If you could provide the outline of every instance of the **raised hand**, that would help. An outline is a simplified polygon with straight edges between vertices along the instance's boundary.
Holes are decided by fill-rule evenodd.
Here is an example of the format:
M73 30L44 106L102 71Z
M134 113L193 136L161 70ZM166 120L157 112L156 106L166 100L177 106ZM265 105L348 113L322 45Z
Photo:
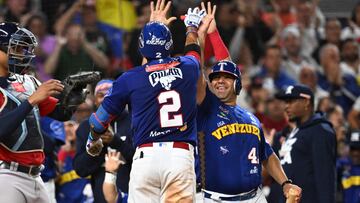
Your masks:
M64 87L59 80L52 79L50 80L49 80L40 85L36 91L28 98L29 103L34 106L40 103L44 100L50 96L53 96L59 94L63 91Z
M109 150L107 154L105 156L105 170L108 172L116 173L121 163L122 164L126 164L120 158L121 154L120 152Z
M165 0L158 0L156 3L155 8L153 0L150 4L151 13L150 16L150 21L158 21L164 23L165 25L169 25L172 21L176 20L176 17L171 17L167 18L167 14L169 10L171 5L171 1L170 1L165 5Z
M203 18L202 23L205 25L209 23L207 31L207 34L209 34L213 32L217 29L216 24L215 18L216 8L217 8L216 5L211 6L211 2L208 2L207 4L207 8L205 7L205 3L203 2L202 1L201 6L202 10L206 10L207 15ZM202 29L204 29L205 31L206 26L203 28L202 28L202 24L199 29L200 32L201 30Z
M206 14L206 10L204 9L201 10L197 7L193 9L189 8L186 15L185 16L184 22L186 27L190 27L190 26L194 27L199 28L199 26L202 20L205 16Z

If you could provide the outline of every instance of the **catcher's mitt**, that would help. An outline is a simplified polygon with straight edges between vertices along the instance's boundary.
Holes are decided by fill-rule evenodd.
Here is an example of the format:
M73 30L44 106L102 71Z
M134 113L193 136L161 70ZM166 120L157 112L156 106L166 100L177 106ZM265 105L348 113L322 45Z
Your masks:
M64 85L64 89L60 96L59 97L60 103L63 107L72 111L75 111L78 105L79 105L85 101L86 97L89 92L86 88L87 84L90 84L95 83L99 81L101 77L99 72L81 72L74 75L71 75L66 78L62 83Z

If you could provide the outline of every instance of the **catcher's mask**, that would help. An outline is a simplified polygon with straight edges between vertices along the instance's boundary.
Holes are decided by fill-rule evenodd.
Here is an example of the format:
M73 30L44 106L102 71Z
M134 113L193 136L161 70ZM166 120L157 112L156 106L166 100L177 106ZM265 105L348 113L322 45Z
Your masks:
M212 70L210 74L209 73L209 78L210 82L211 82L216 74L221 73L226 73L231 75L235 78L234 85L235 94L238 96L242 87L241 80L241 74L236 64L230 61L226 60L223 60L218 62L212 67Z
M160 22L154 21L147 23L142 30L142 31L139 38L139 49L142 55L146 58L151 60L152 59L156 59L165 58L169 56L173 45L173 42L171 33L168 27L164 24Z
M35 48L38 44L36 38L33 33L32 33L28 30L24 28L19 28L15 33L11 35L8 47L8 58L9 72L12 73L23 74L25 73L27 68L29 67L32 60L35 56L34 51Z

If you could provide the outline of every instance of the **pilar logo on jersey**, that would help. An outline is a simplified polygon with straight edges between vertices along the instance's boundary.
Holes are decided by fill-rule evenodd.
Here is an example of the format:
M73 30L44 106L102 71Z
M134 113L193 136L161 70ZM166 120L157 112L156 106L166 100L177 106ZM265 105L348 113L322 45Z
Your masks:
M222 126L213 131L212 134L215 137L219 140L226 136L238 133L243 134L248 134L257 136L260 141L260 131L258 127L254 125L248 124L244 124L232 123L234 124L230 124Z
M154 72L149 75L149 80L151 84L153 87L157 85L160 81L161 86L165 89L170 91L172 84L172 82L178 78L182 79L184 77L180 68L170 68L170 69L159 71Z

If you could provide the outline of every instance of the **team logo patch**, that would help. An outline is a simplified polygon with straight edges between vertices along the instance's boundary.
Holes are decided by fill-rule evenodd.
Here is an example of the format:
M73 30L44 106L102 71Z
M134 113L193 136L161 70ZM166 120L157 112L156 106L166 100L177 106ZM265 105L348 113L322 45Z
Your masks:
M153 37L149 40L146 40L145 44L150 45L161 45L161 46L165 45L166 41L167 40L159 38L154 35L151 36Z
M258 170L257 166L254 166L253 169L250 170L250 174L258 174Z
M227 154L228 152L229 154L229 149L228 151L227 146L220 146L220 151L222 154L223 155Z
M26 91L23 85L23 84L17 82L13 82L12 84L11 82L11 85L14 89L15 91L20 92L25 92Z
M225 116L227 115L221 112L217 114L217 118L218 117L225 120L231 120Z
M170 90L172 85L172 82L176 80L178 78L182 79L184 77L180 68L172 68L170 69L169 69L161 71L157 71L150 74L149 77L149 78L150 83L154 88L159 82L163 88L167 90Z

